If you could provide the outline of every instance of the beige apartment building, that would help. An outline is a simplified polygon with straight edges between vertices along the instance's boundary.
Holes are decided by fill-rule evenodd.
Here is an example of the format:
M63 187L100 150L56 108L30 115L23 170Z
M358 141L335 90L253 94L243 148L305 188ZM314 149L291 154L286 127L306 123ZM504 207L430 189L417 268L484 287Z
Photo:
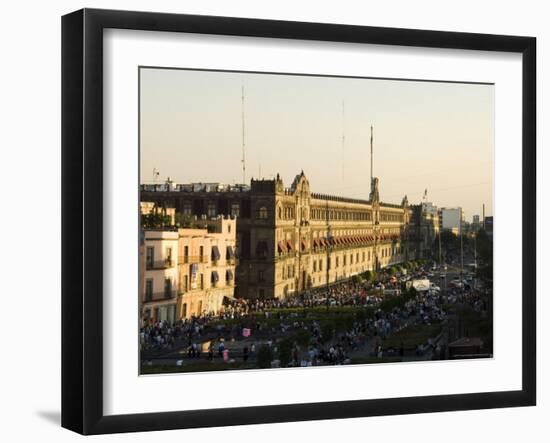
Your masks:
M205 314L217 314L221 309L225 298L230 299L234 298L236 258L236 219L229 217L225 218L221 216L214 219L207 220L204 218L195 222L200 227L183 229L178 230L179 237L178 278L181 296L178 300L178 318L185 318Z
M222 309L224 298L233 298L235 285L236 247L236 219L220 217L211 220L201 219L195 220L192 228L162 228L145 230L143 234L143 243L140 247L143 259L140 263L140 281L142 318L146 322L166 321L173 322L178 320L211 313L216 315Z
M144 321L165 321L174 322L176 318L178 270L177 264L179 235L177 231L171 230L157 229L153 230L146 230L143 235L143 243L144 261L140 262L146 267L142 273L142 313Z

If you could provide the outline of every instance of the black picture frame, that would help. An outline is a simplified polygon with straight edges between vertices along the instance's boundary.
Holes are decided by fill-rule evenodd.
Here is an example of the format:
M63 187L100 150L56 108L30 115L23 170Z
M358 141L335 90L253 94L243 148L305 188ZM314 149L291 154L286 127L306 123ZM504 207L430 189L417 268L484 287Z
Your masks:
M525 406L536 405L536 58L536 38L525 37L417 30L221 17L83 9L62 17L62 426L82 434L96 434L281 422ZM509 52L522 54L523 83L522 112L522 197L522 390L511 391L297 404L275 405L106 416L103 412L102 274L103 110L103 30L108 28L324 41Z

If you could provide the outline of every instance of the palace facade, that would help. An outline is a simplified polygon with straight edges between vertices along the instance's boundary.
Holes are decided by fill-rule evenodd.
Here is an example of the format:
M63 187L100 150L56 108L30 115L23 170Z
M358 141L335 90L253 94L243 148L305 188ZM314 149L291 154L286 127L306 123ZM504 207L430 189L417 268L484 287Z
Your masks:
M290 187L286 187L279 175L273 179L252 180L250 185L227 186L218 184L201 184L177 185L169 181L163 184L141 186L141 200L162 208L175 208L176 220L196 217L210 220L222 215L236 218L236 248L238 260L235 275L235 296L249 298L278 298L338 281L369 270L376 270L416 257L416 245L408 240L412 211L405 195L400 204L383 203L379 198L378 179L373 177L368 200L340 197L312 192L308 179L303 171L294 178Z

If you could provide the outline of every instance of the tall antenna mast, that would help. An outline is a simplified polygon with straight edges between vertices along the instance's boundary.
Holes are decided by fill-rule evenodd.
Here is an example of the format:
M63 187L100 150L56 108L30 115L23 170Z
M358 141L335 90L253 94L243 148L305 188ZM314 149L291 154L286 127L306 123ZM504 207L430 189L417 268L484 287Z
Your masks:
M370 132L370 179L372 185L373 179L373 126L371 123Z
M245 104L244 85L242 85L241 104L241 108L242 130L242 157L241 161L242 165L242 172L243 176L242 183L246 185L246 175L245 152Z
M345 180L345 102L343 99L342 104L342 180Z

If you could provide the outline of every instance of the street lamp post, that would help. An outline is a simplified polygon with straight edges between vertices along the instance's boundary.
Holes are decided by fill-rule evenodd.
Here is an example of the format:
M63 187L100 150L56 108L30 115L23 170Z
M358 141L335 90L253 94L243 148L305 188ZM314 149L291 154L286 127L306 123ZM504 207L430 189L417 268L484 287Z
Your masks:
M477 238L478 232L474 232L474 269L473 286L474 292L476 288L477 278Z
M443 272L444 280L444 284L443 293L446 297L446 270L443 269L442 256L441 236L441 230L440 228L438 233L439 243L439 265L440 273Z
M460 252L461 268L460 275L461 283L462 295L464 298L465 286L464 282L463 251L463 236L462 215L462 210L460 213L459 224L460 246Z
M332 238L330 225L329 221L328 200L326 202L326 214L327 232L326 249L327 253L326 274L326 285L327 289L326 300L326 308L328 312L330 304L329 298L330 284L329 285L330 275L330 266L331 250Z

